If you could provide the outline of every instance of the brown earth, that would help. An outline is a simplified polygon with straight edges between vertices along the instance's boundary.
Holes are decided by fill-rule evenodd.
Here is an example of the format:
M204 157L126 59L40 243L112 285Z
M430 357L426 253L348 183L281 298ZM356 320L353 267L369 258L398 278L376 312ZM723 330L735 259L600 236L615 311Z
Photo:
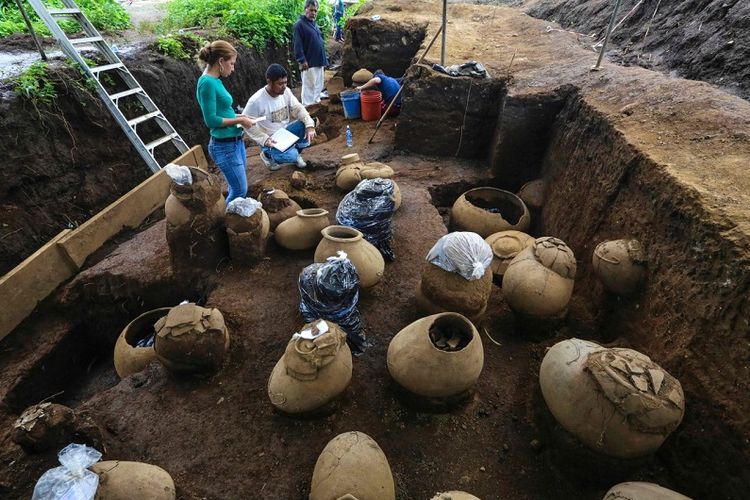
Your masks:
M438 490L463 489L485 499L516 498L597 499L618 480L649 480L697 498L743 498L750 486L747 403L750 264L749 182L745 166L750 158L750 104L705 84L674 79L640 68L625 68L605 63L603 72L589 72L594 56L583 50L574 35L545 31L546 24L513 9L452 4L448 34L448 63L480 60L503 85L498 100L469 110L465 79L434 91L443 78L424 67L397 123L410 123L420 148L459 146L465 134L484 132L493 113L496 121L492 137L474 145L476 155L490 161L420 156L409 152L410 142L390 120L371 146L364 146L373 124L352 121L356 150L365 159L379 159L393 167L405 202L395 216L395 262L387 264L383 282L361 296L360 309L374 347L355 360L352 384L330 414L303 421L275 414L265 393L266 380L291 335L302 323L296 282L300 269L312 262L312 252L290 253L271 246L268 259L248 270L221 263L211 278L194 281L171 272L162 222L138 234L68 283L0 346L1 425L6 429L25 406L64 390L54 400L90 411L105 432L106 459L142 460L164 467L174 477L180 498L305 498L317 455L332 436L352 429L367 432L383 449L394 471L399 499L427 499ZM392 384L385 368L388 339L417 317L413 298L425 253L443 233L453 200L467 188L486 183L516 190L523 182L542 175L549 183L547 201L533 233L557 236L568 242L578 258L579 272L568 317L541 343L528 342L495 286L486 315L478 324L485 350L485 368L470 401L445 413L431 413L414 406ZM604 461L565 447L539 400L537 374L545 347L572 335L642 350L681 381L687 397L686 419L654 457L634 463ZM178 302L185 297L221 309L233 336L225 369L209 380L177 380L156 366L118 383L111 362L111 347L121 328L141 311ZM627 300L606 295L591 273L590 253L600 240L628 235L640 238L649 258L648 284L641 295ZM336 159L348 151L340 135L307 151L311 185L303 191L290 188L288 168L272 174L262 169L253 147L249 166L250 180L284 189L303 206L320 206L334 212L341 195L333 189ZM55 454L26 455L3 434L0 456L0 496L26 499L40 473L55 464ZM425 45L436 31L440 2L385 0L366 13L408 27L428 22ZM430 97L443 104L444 114L419 122L421 108L409 104ZM343 126L338 105L320 113L332 129ZM429 55L434 63L438 46Z

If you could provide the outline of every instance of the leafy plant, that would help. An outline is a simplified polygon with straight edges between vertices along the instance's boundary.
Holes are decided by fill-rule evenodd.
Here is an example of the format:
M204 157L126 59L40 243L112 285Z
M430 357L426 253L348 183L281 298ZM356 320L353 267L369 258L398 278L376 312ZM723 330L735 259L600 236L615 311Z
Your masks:
M28 99L33 103L35 107L41 104L48 105L52 105L57 97L57 92L53 83L48 74L48 64L38 60L13 79L13 85L14 91Z
M193 55L205 42L203 38L197 35L189 33L181 33L175 34L174 33L161 36L157 39L156 45L156 49L160 52L170 57L180 60L188 61L192 59Z
M116 30L125 29L131 26L130 18L127 12L114 0L78 0L78 5L87 17L98 30ZM27 33L28 31L21 14L13 0L0 0L0 38L17 33ZM34 30L40 35L47 36L51 34L47 28L26 0L22 0L24 8L29 16ZM67 33L74 33L80 31L79 23L71 21L63 21L58 24ZM51 8L60 8L64 6L60 0L52 0L46 4Z
M348 20L356 15L358 11L368 0L358 0L356 3L348 6L345 6L344 11L344 15L339 19L338 24L340 27L344 28Z

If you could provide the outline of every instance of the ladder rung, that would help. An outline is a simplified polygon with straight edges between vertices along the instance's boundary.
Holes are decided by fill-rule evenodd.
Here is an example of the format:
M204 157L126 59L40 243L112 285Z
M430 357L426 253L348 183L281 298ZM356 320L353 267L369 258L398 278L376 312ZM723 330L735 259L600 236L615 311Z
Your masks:
M89 37L70 39L69 40L73 45L86 44L100 42L104 41L102 40L104 39L100 36L95 36L93 37Z
M145 145L146 149L149 151L153 151L154 148L171 140L179 135L176 133L172 133L155 140Z
M154 117L161 115L161 111L155 111L135 118L131 120L128 120L128 124L132 127L148 120Z
M111 94L110 97L113 100L117 100L123 97L124 97L135 94L144 92L142 88L138 87L131 89L114 94Z
M74 8L64 8L62 9L48 9L49 14L53 16L59 16L63 17L68 16L74 16L81 13L80 9Z
M96 73L106 71L113 69L118 69L116 68L124 67L124 63L112 63L114 64L109 64L95 67L91 67L90 70L94 73Z

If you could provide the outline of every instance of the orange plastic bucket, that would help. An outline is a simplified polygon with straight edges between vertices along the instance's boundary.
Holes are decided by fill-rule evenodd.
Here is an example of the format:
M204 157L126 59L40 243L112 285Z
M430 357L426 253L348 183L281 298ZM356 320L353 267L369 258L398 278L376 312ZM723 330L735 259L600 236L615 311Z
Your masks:
M380 91L368 90L364 90L361 94L361 105L362 121L375 121L380 119L381 115L381 109L382 95Z

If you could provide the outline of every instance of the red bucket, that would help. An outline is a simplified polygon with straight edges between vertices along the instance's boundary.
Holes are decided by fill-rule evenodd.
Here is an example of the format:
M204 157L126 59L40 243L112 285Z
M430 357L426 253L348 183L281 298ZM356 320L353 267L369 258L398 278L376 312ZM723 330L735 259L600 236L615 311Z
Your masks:
M361 94L361 105L362 121L375 121L380 119L381 115L381 109L382 95L380 91L368 90L364 90Z

